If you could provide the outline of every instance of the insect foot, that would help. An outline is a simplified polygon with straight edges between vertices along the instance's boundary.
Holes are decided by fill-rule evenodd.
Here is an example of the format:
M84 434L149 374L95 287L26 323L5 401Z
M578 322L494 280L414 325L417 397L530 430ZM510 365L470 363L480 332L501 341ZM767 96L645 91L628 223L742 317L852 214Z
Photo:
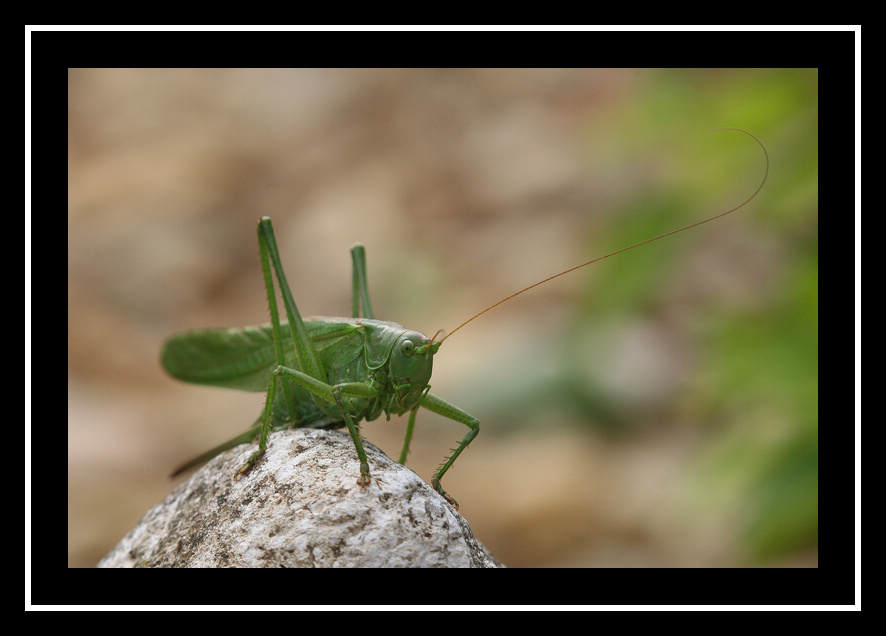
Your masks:
M239 467L239 468L234 475L233 480L238 481L252 470L254 466L264 455L266 451L264 450L256 450L250 457L246 463Z
M241 483L219 476L232 474L255 450L245 445L218 455L152 509L98 566L104 567L503 567L475 538L467 521L450 506L445 504L431 486L411 470L392 460L369 442L363 442L372 469L373 487L363 490L356 484L353 442L346 431L303 428L273 432L260 468Z
M438 479L432 477L431 483L435 490L450 504L457 510L459 506L458 502L445 491L442 487Z

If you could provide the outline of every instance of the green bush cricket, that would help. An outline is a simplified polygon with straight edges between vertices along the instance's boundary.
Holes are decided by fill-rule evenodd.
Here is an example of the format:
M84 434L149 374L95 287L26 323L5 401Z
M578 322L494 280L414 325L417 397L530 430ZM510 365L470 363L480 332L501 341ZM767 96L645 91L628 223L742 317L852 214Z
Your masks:
M768 178L769 157L765 147L754 135L740 129L720 129L744 131L760 145L766 158L766 173L756 191L740 205L722 213L602 256L544 279L484 309L438 340L439 332L432 338L396 323L376 320L369 297L365 253L362 244L352 247L352 318L301 317L287 283L269 216L258 222L258 243L271 320L270 324L252 327L190 331L172 336L164 345L161 361L167 372L175 378L192 383L267 393L262 414L247 431L191 460L176 470L174 476L203 463L223 451L258 439L258 448L233 477L237 480L248 474L265 452L271 431L292 427L348 428L360 462L359 486L366 487L370 482L370 471L360 436L359 422L410 412L399 463L406 463L418 408L422 407L465 425L470 430L440 465L430 481L436 491L457 509L459 504L440 486L443 476L479 432L479 420L449 402L429 392L433 358L445 339L484 313L533 288L598 261L717 219L740 209L757 196ZM281 322L277 302L278 286L287 320Z

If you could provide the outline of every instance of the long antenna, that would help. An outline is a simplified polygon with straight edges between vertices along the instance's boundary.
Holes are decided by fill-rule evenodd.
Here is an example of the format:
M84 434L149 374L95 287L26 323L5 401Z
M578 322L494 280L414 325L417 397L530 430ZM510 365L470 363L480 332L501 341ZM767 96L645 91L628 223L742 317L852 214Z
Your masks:
M765 147L757 137L748 131L738 128L716 128L712 130L733 130L745 133L755 140L763 150L766 160L766 171L760 184L754 193L742 203L727 211L705 219L629 246L571 268L549 277L519 291L486 308L461 324L438 341L434 341L440 344L460 329L475 319L498 306L523 293L563 275L618 254L684 231L730 214L743 207L756 197L765 184L769 174L770 162L768 153Z

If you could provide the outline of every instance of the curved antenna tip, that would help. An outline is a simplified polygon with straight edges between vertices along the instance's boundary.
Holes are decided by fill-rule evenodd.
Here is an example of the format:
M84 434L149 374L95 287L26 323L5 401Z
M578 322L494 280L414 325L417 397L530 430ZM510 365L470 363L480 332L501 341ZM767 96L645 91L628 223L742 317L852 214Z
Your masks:
M441 342L472 321L494 308L525 292L554 279L591 264L621 253L684 231L730 214L743 207L753 200L762 189L768 178L770 167L770 160L766 147L755 135L741 128L723 127L711 130L732 130L745 133L757 142L764 152L766 163L765 175L754 193L738 205L726 211L646 240L594 259L544 279L513 294L488 307L462 323L438 341L435 335L434 342Z

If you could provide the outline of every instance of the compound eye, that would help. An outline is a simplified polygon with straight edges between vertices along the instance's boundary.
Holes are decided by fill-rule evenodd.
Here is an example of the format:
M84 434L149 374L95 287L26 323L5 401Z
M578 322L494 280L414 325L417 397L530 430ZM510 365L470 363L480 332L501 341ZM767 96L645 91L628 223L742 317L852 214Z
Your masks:
M400 352L405 356L409 357L413 355L415 346L412 340L407 339L400 342Z

